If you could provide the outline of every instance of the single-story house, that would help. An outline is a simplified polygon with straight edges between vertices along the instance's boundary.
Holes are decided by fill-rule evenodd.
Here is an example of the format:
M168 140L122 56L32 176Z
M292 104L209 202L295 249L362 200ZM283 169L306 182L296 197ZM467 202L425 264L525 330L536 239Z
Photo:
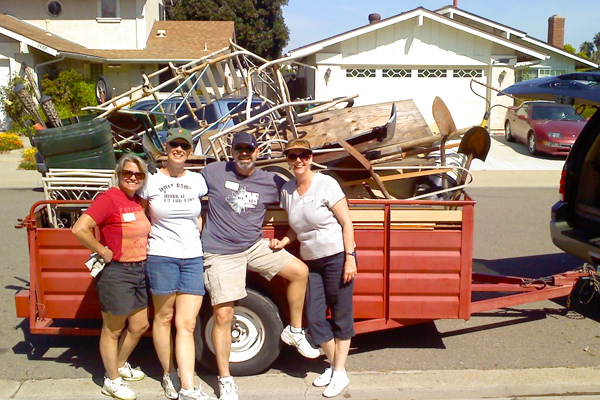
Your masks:
M431 108L435 96L441 97L448 106L459 128L481 123L489 104L512 105L513 101L504 95L500 97L490 87L500 90L520 80L571 72L581 68L597 68L598 64L563 50L565 18L556 14L549 19L549 43L533 38L524 32L475 15L453 6L448 6L434 11L420 7L383 20L378 14L370 14L370 24L290 51L289 55L314 68L300 69L297 87L301 89L293 94L300 97L310 96L320 100L355 94L360 94L354 104L361 105L412 98L429 125L433 123ZM489 124L492 130L503 129L505 107L493 107ZM471 84L472 79L487 85Z
M115 93L123 93L142 83L142 73L149 74L167 66L169 62L180 64L195 60L227 47L235 38L234 21L165 21L164 0L58 0L50 1L28 0L3 0L0 4L0 85L6 85L14 74L25 76L27 68L37 80L52 68L62 69L73 68L92 80L105 76ZM154 85L172 77L172 73L168 71L149 80Z

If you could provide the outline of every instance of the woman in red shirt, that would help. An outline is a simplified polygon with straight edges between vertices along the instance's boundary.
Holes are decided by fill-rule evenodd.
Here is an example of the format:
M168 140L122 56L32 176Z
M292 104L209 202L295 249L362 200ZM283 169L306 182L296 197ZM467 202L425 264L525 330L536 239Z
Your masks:
M98 196L74 225L72 231L82 244L99 255L106 265L94 280L102 312L103 323L100 339L100 353L106 371L102 393L123 400L134 400L138 396L123 381L136 381L145 378L144 372L130 367L127 359L149 326L148 315L148 294L145 275L147 238L150 230L150 224L136 192L144 187L148 173L144 162L136 155L127 155L120 159L116 171L119 184ZM100 230L100 241L95 238L93 231L97 225Z

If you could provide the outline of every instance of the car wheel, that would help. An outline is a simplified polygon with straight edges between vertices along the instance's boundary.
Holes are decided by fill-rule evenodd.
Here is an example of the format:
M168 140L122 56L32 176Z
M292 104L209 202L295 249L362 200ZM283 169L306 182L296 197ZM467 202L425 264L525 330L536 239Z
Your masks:
M515 139L514 138L512 135L511 126L509 121L506 121L505 126L505 139L509 142L514 142Z
M249 288L247 297L238 301L234 309L234 320L231 332L232 343L230 358L230 371L233 376L256 375L268 369L278 356L282 346L280 335L283 329L283 324L277 308L273 302L265 296ZM199 318L194 334L196 346L196 359L200 364L213 372L217 372L217 368L214 353L214 347L211 334L214 324L214 318L208 306Z
M109 79L105 76L100 76L97 80L95 89L96 99L98 104L102 104L112 99L113 95L113 89L110 85Z
M528 136L528 145L527 145L529 153L532 155L536 155L538 152L536 149L536 138L534 133L532 132L530 132Z

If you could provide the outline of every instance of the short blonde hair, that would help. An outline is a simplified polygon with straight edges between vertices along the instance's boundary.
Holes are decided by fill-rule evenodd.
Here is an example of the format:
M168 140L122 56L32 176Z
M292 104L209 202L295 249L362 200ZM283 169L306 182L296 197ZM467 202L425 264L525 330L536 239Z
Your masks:
M122 176L122 172L126 163L129 162L136 164L140 171L144 173L145 177L144 178L140 189L144 188L147 182L149 173L146 165L144 161L138 156L134 154L126 154L120 158L115 171L117 177L120 183Z

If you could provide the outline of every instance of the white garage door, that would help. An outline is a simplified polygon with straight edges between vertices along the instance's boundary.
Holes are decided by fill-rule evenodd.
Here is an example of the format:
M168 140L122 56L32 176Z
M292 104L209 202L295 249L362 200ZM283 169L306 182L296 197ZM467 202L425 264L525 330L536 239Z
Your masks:
M0 60L0 86L5 86L9 83L10 79L10 72L8 60ZM6 128L5 124L5 120L6 116L4 115L1 106L0 108L0 131Z
M456 123L459 128L481 123L486 107L485 100L474 94L469 87L472 77L482 82L486 82L485 70L478 68L447 69L443 68L423 68L411 69L378 67L370 68L346 68L342 85L345 93L360 93L356 100L355 105L363 105L396 100L412 99L425 119L428 125L434 123L431 109L433 100L437 95L446 103Z

